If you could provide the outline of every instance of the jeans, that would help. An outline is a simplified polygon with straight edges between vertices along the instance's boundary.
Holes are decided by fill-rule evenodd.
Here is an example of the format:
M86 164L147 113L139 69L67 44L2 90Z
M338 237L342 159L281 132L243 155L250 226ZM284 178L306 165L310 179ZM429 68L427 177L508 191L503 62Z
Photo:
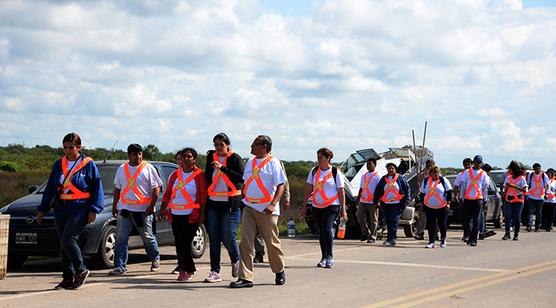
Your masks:
M426 215L427 226L429 239L429 243L434 243L436 239L436 232L437 224L440 231L441 236L441 240L445 240L447 232L447 217L449 209L446 206L441 208L435 209L437 208L431 208L427 206L424 206L424 211Z
M552 230L553 221L554 221L556 207L556 203L545 202L543 206L543 215L542 213L543 221L543 225L544 229L548 231Z
M211 271L220 273L221 243L227 249L230 260L233 264L239 261L239 250L236 237L238 224L240 223L240 211L239 207L230 207L228 202L217 202L210 200L206 208L206 225L210 240L210 257Z
M55 210L54 213L56 231L60 242L60 246L62 254L62 260L63 278L69 280L73 280L75 273L80 273L86 269L80 248L77 242L80 234L87 224L88 209L79 210L73 211Z
M542 208L544 201L542 200L529 199L528 204L529 204L528 209L528 222L527 226L532 228L533 224L533 214L535 217L535 229L541 228L540 227L542 219Z
M322 259L333 258L333 240L334 236L333 231L333 226L334 222L338 216L340 209L340 205L336 204L337 205L330 205L324 208L313 208L313 214L316 220L319 231L319 241L321 249L321 253Z
M473 200L465 199L463 204L463 208L464 216L467 219L464 222L467 228L469 237L468 241L476 243L477 241L479 229L479 217L482 210L483 204L483 200L481 199Z
M160 259L160 254L156 238L153 232L152 226L154 214L147 216L145 212L128 212L127 218L123 216L122 211L118 211L117 225L114 263L115 267L125 271L128 259L128 242L130 231L134 225L137 231L141 235L148 258L152 261Z
M482 207L479 213L479 232L480 234L484 234L486 231L486 212Z
M400 203L386 204L382 203L381 207L383 208L388 231L387 240L391 242L397 240L397 229L402 211L403 209Z
M192 248L192 242L198 228L198 224L194 223L189 223L190 215L172 215L172 229L175 241L176 252L178 259L178 266L180 271L184 271L192 275L196 270L194 260L191 252Z
M523 207L523 202L506 202L504 209L505 225L505 233L510 233L510 227L514 227L514 234L519 234L520 228L520 220L521 214Z

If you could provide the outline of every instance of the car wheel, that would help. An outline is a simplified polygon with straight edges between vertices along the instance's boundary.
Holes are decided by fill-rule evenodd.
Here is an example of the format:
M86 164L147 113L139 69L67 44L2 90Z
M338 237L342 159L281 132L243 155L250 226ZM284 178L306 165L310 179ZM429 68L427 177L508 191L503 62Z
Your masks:
M412 238L416 232L416 223L414 223L407 225L403 225L404 231L405 236L408 238Z
M10 269L16 269L22 267L25 261L27 260L28 256L26 255L12 254L8 254L7 267Z
M206 229L204 225L200 225L197 229L196 235L193 239L192 244L192 256L195 258L201 258L204 253L206 249L208 238Z
M100 269L113 268L114 266L115 249L116 237L116 227L112 225L108 225L103 232L102 235L97 254L93 256L93 260L95 267Z

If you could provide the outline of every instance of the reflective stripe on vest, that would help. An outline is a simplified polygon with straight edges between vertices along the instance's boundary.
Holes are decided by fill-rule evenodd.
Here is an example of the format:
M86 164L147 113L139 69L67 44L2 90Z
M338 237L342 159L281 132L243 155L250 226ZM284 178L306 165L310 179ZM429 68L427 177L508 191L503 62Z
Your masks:
M322 208L326 207L339 198L338 194L337 192L333 198L329 198L324 191L324 185L328 179L332 178L332 172L329 173L319 181L321 171L319 167L317 167L317 171L314 177L314 183L313 187L314 187L313 193L311 198L313 206L318 208ZM319 204L316 203L316 197L315 197L317 193L320 195L324 202L325 203Z
M547 199L554 199L556 197L556 193L553 191L552 190L552 184L556 181L555 179L551 179L550 181L550 185L549 190L547 193Z
M540 173L537 178L536 174L532 174L531 178L535 184L535 189L529 191L529 194L533 196L542 198L544 196L545 192L544 185L540 185L542 184L540 183L544 184L543 175L543 173Z
M256 167L256 158L252 158L252 174L245 183L244 190L245 195L245 199L249 202L255 204L260 204L272 201L272 197L266 189L259 175L260 170L272 159L272 156L268 156ZM264 196L264 198L252 198L247 196L248 188L251 184L254 179L258 187Z
M378 173L379 172L375 172L371 173L369 172L364 176L363 180L362 195L360 199L361 202L366 203L372 203L373 201L374 196L370 191L369 186L372 180Z
M130 205L143 205L151 202L152 198L146 198L136 186L136 182L139 175L143 169L148 163L144 160L138 167L133 176L130 175L129 166L129 162L124 164L124 172L127 182L126 186L120 195L120 201L125 204ZM126 199L125 196L131 190L136 194L137 200L133 199Z
M62 183L62 192L68 189L72 193L63 193L59 196L61 200L72 200L87 199L91 196L89 192L84 192L75 187L71 181L71 177L77 172L81 169L93 159L86 157L80 161L81 162L73 168L74 169L68 175L68 161L65 155L62 159L62 169L63 175L65 179L64 183Z
M429 191L426 196L424 201L425 205L426 205L432 208L439 208L443 207L447 204L446 203L437 192L437 187L440 182L440 178L438 178L433 184L431 177L429 177L428 182ZM440 203L440 205L431 205L430 203L430 199L434 196Z
M399 193L399 187L397 190L394 184L396 183L399 176L399 174L396 174L394 178L390 181L388 176L385 177L385 179L387 187L381 199L384 202L392 202L401 200L404 196ZM389 193L395 194L393 198L387 198L387 197Z
M517 189L513 188L514 187L509 187L506 192L505 200L508 202L524 202L523 194L519 195ZM516 185L518 181L523 177L519 176L514 180L512 175L508 175L508 183L514 185ZM513 196L514 198L513 200L509 200L509 196Z
M183 210L196 209L200 208L200 204L196 204L192 199L186 189L186 185L190 182L193 181L196 176L203 172L199 168L195 167L193 173L189 176L184 181L182 173L183 171L181 167L177 171L177 178L178 184L174 187L172 191L171 200L169 206L171 209L178 210ZM178 204L174 203L174 199L178 190L180 191L187 202L186 204Z
M483 195L478 185L478 181L481 177L483 174L483 170L480 170L477 175L477 177L473 177L473 175L472 168L469 168L469 174L471 181L470 185L467 188L465 193L464 198L470 200L475 200L482 199ZM473 198L470 194L472 189L476 190L477 195Z
M208 188L208 195L210 196L225 197L229 197L241 195L241 190L238 190L234 184L231 181L227 175L223 173L219 168L213 177L211 185ZM226 191L218 192L214 191L216 185L221 177L226 185L230 190ZM221 166L227 167L227 159L234 153L231 151L229 151L226 156ZM213 154L213 161L219 161L218 156L215 151Z

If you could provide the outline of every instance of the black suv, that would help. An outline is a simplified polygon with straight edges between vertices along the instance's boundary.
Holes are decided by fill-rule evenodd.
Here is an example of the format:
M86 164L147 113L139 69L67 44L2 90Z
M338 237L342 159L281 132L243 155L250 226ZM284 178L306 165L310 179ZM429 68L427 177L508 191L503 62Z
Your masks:
M36 220L36 209L40 202L47 182L38 187L34 186L29 189L30 194L15 201L1 209L1 213L11 215L10 220L8 256L8 265L13 268L21 266L29 256L56 256L60 255L59 242L54 225L53 211L45 215L42 225L38 224ZM111 216L115 174L118 168L125 161L102 161L94 163L98 166L101 177L105 196L104 209L96 218L95 222L86 226L78 241L83 254L91 257L92 265L98 268L113 268L116 233L116 219ZM174 240L170 224L166 221L162 222L155 221L153 226L159 245L173 244ZM208 237L205 227L201 226L198 230L193 242L192 253L195 258L200 258L206 249ZM164 162L151 162L158 172L163 182L162 192L165 189L170 174L179 167L175 164ZM134 227L130 237L129 248L138 248L143 247L143 242ZM156 207L156 212L160 211L162 193Z

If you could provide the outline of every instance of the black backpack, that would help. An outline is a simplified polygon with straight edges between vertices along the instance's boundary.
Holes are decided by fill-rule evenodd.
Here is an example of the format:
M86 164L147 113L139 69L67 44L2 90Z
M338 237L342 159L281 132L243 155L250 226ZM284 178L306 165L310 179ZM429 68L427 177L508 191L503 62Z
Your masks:
M338 171L338 169L334 166L332 166L332 176L334 179L335 184L337 183L337 179L336 179ZM313 177L314 177L319 167L318 166L314 166L311 172L311 173Z

